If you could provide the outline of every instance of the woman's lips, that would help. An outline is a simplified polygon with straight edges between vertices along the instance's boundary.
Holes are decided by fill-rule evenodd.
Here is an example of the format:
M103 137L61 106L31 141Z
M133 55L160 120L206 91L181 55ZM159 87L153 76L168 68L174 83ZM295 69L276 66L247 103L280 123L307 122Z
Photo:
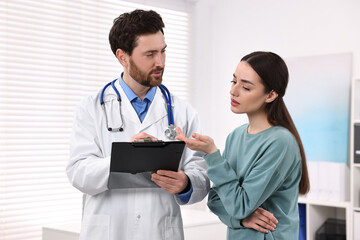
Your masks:
M237 106L241 104L236 101L232 99L231 100L231 105L233 106Z

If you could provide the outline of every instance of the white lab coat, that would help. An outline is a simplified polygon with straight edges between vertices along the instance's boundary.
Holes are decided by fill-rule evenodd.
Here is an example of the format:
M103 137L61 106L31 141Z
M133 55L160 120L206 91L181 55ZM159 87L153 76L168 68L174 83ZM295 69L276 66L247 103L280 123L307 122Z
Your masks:
M106 127L105 115L99 101L100 94L86 98L81 102L76 111L70 149L70 160L66 169L71 184L86 195L83 220L80 236L80 240L137 240L150 239L154 240L167 239L175 240L184 238L181 214L179 205L183 204L179 198L158 187L144 188L150 181L140 176L136 188L109 189L108 184L110 163L111 143L115 141L129 141L134 134L141 132L145 132L167 142L164 132L168 126L168 121L164 98L158 87L145 119L141 123L136 113L121 87L118 80L115 84L122 98L121 109L124 122L124 132L109 132ZM188 176L192 184L193 192L188 204L201 201L209 191L209 180L206 174L207 165L200 152L195 152L185 148L180 167ZM179 126L189 138L193 132L200 132L198 114L190 105L173 96L173 105L175 126ZM121 122L119 111L119 105L114 90L109 86L104 95L104 99L110 126L119 127ZM129 178L122 176L117 179L119 183L129 184L136 176L129 174Z

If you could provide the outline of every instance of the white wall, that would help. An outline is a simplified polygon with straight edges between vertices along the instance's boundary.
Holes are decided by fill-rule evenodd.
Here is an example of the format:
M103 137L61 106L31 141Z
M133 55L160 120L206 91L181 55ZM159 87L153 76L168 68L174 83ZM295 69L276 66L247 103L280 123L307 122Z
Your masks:
M193 76L191 80L193 85L191 102L199 112L205 133L211 135L215 140L219 148L223 148L226 137L231 130L247 121L247 117L233 114L230 110L230 100L229 93L232 76L238 62L244 55L257 50L273 51L284 58L300 56L315 55L346 52L352 52L354 57L353 61L353 77L360 77L360 0L311 0L299 1L279 0L275 1L261 0L256 1L234 0L195 0L193 35ZM299 94L299 98L307 96Z

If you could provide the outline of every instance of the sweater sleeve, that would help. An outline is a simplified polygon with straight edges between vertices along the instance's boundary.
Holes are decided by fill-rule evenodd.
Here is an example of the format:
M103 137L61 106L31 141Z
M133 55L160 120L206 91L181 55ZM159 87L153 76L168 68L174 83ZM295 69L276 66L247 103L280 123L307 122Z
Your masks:
M226 153L227 149L226 147L222 157L219 151L209 155L205 156L206 161L208 164L208 168L207 172L209 177L214 184L212 188L212 192L216 192L217 196L213 193L209 198L208 206L215 213L219 213L219 216L224 223L230 227L241 227L240 220L245 218L255 211L261 205L280 187L291 167L294 167L294 161L291 159L295 159L294 152L296 150L293 143L294 139L290 139L288 135L282 135L272 142L243 180L241 184L235 171L230 165L226 159Z
M215 215L217 215L222 222L229 227L234 228L244 228L240 223L241 220L236 219L229 215L224 206L220 198L216 192L212 187L209 192L207 205Z

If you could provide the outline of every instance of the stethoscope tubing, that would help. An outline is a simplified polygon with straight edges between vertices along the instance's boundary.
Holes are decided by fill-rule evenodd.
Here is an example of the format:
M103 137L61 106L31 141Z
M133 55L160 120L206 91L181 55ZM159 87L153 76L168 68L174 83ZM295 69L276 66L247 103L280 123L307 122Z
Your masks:
M169 91L162 83L159 87L163 94L164 95L167 107L168 115L168 124L170 125L174 125L174 122L172 108L171 96Z
M174 120L172 108L171 96L169 90L162 84L160 84L159 87L165 99L168 115L168 122L169 126L172 125L174 125ZM117 101L118 99L120 105L121 100L120 94L115 86L115 82L119 79L116 79L106 84L102 90L100 96L100 103L103 107L104 109L104 94L107 88L111 85L117 96ZM121 114L121 107L119 104L120 108L120 116Z
M115 84L115 82L117 79L114 80L106 84L102 90L100 96L100 104L103 105L104 103L104 99L103 99L105 91L107 88L108 87L111 85L115 92L117 96L117 100L120 101L121 101L121 98L119 93L117 89L114 84Z

